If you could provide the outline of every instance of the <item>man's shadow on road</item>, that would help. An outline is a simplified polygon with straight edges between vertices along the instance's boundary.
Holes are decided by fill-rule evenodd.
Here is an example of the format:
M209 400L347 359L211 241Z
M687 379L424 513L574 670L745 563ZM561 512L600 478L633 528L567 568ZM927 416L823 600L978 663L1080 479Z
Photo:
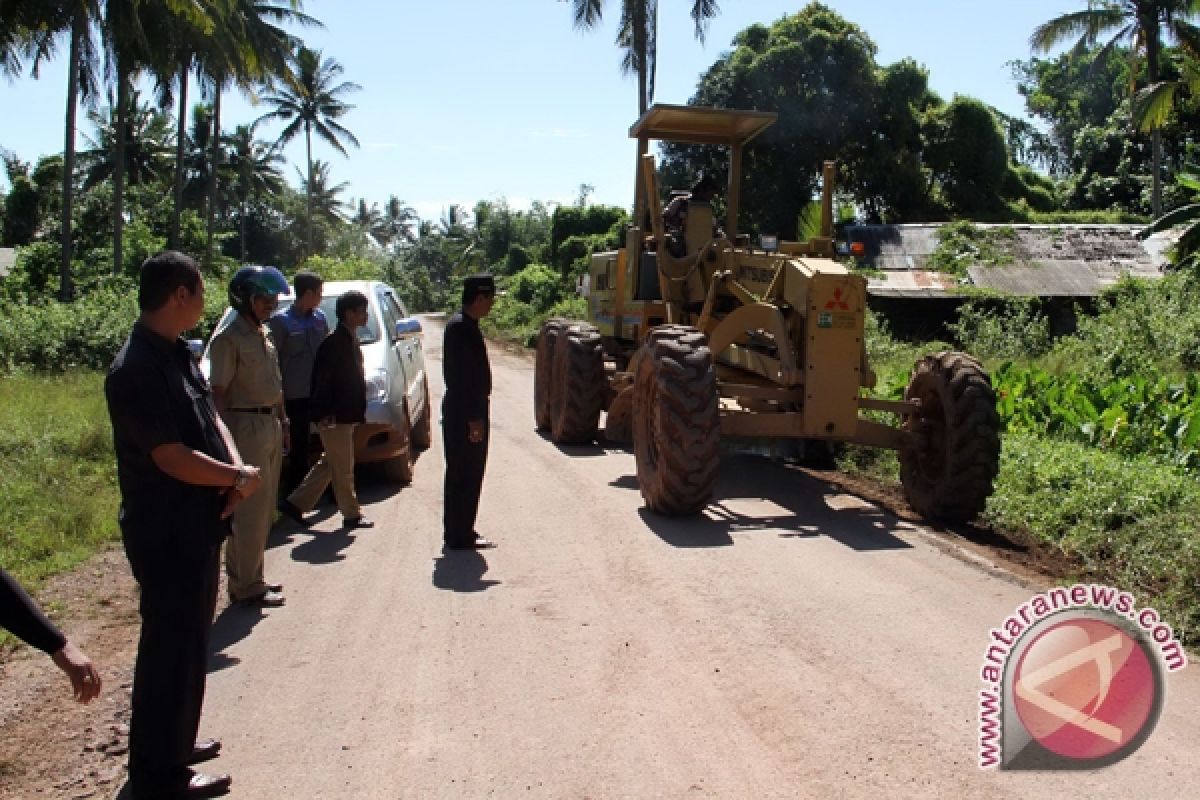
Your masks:
M232 602L215 619L211 629L209 647L209 656L207 670L209 674L237 665L241 660L224 652L230 647L249 636L258 623L267 616L261 607L240 605Z
M312 531L304 531L312 537L307 541L295 546L290 553L292 560L316 565L335 563L346 559L345 550L357 539L350 529L341 527L332 532Z
M446 550L441 557L435 559L432 580L433 585L439 589L467 593L484 591L501 582L493 579L482 579L488 568L487 562L480 553L472 550Z

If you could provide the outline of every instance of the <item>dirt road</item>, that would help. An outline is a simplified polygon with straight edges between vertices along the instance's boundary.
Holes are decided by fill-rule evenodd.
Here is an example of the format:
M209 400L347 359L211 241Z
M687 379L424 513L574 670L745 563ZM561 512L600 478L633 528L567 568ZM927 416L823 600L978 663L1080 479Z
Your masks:
M1155 734L1137 755L1106 771L1078 774L994 774L976 767L978 674L989 631L1032 594L942 551L929 534L803 473L751 456L732 456L723 465L716 500L701 519L665 520L645 513L637 489L631 452L595 447L559 449L532 431L532 362L494 348L493 440L478 529L501 545L481 554L440 554L441 442L419 459L414 484L389 497L366 495L379 527L350 536L336 531L337 518L278 540L269 554L270 574L288 585L288 607L259 614L230 609L216 623L222 644L210 682L203 732L223 737L227 753L216 763L234 774L236 798L564 797L1133 797L1200 796L1200 727L1191 711L1200 706L1200 676L1194 668L1170 678L1166 710ZM440 395L440 327L429 326L431 382Z
M267 575L286 584L287 607L261 612L229 607L219 614L202 734L224 739L224 755L208 767L234 774L233 798L475 798L808 797L812 798L1199 797L1200 669L1170 676L1165 711L1154 734L1138 753L1114 767L1091 773L995 773L977 768L979 672L989 632L1032 595L989 564L953 556L942 538L804 472L746 454L726 457L713 503L700 518L667 520L643 511L631 452L595 447L559 449L532 431L532 360L493 347L493 439L478 529L501 544L495 551L441 555L442 456L439 438L417 463L415 483L399 491L365 478L360 491L378 528L345 534L335 513L306 530L283 526L272 536ZM0 667L0 744L0 797L108 797L119 784L134 639L133 595L119 556L108 555L108 608L71 627L106 665L106 696L86 712L71 707L54 672L34 655ZM432 389L440 395L440 326L434 321L427 332Z

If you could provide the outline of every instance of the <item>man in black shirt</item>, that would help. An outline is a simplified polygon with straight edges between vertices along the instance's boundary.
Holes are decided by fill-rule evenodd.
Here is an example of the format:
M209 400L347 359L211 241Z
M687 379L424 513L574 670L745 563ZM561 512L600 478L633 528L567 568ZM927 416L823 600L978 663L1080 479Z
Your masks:
M141 314L107 374L105 392L112 424L122 502L119 519L124 547L140 591L141 631L133 684L129 760L130 784L134 798L210 797L226 792L231 782L229 776L194 773L187 765L214 756L221 745L211 740L196 742L205 684L210 628L217 596L220 547L230 531L229 517L237 504L262 486L258 468L243 465L227 429L218 417L210 388L180 334L196 326L204 311L204 286L197 264L186 255L171 250L149 258L141 268L138 299Z
M446 389L443 401L443 431L446 466L444 490L444 542L447 549L481 549L495 546L492 542L480 536L474 529L487 456L489 433L489 400L491 389L491 373L486 347L478 322L492 310L496 286L491 274L467 277L464 283L461 309L452 316L444 332L443 366Z
M317 424L324 451L303 480L279 506L281 512L301 524L306 524L303 514L311 510L327 487L331 485L346 529L371 528L375 523L364 516L356 495L354 481L354 431L357 426L364 423L367 404L363 356L356 331L368 322L368 297L361 292L352 289L338 297L335 308L338 321L337 329L320 343L313 365L308 412Z

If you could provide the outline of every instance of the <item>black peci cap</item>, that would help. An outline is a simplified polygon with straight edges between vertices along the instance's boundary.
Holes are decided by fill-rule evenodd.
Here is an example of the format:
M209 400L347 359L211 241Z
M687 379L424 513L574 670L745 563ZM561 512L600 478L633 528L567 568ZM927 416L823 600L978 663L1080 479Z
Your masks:
M464 281L464 293L470 295L485 293L494 295L496 291L494 276L487 274L468 276Z

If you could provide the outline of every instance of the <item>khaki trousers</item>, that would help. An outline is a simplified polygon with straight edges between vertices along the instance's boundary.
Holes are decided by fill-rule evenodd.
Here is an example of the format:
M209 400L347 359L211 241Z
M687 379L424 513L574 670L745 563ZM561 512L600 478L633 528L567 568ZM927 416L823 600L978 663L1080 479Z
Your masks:
M261 596L266 590L264 575L264 552L269 531L274 521L282 459L282 429L277 417L272 414L227 412L228 426L244 463L259 468L262 481L261 488L240 503L234 510L232 527L233 533L226 543L225 561L229 594L234 601Z
M323 492L331 483L338 508L345 520L354 520L363 515L355 493L354 478L354 424L338 424L331 426L321 426L318 430L324 449L320 459L313 466L303 481L286 499L303 512L312 510Z

